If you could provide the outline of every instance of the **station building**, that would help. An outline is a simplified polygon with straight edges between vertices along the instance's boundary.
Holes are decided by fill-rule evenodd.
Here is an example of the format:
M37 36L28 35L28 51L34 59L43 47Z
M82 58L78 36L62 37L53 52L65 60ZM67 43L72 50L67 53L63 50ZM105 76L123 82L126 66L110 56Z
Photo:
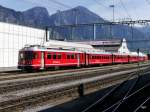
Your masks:
M127 46L127 43L125 38L121 39L123 40L119 39L121 40L117 39L111 39L107 40L109 39L105 40L97 41L91 41L79 42L77 43L84 44L85 44L93 46L93 48L98 49L100 49L104 51L104 52L119 53L130 53L130 51Z
M45 35L45 30L34 28L18 25L7 23L0 22L0 69L6 68L7 70L7 67L16 67L18 62L18 51L27 44L39 44L39 45L43 43L43 38Z

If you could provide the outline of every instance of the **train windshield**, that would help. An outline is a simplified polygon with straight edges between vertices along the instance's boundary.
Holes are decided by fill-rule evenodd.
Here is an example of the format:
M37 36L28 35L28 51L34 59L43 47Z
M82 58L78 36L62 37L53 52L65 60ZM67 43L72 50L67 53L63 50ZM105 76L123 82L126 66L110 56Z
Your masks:
M27 60L36 59L37 57L36 53L35 53L31 51L26 51L24 52L20 52L19 55L19 59L22 60Z

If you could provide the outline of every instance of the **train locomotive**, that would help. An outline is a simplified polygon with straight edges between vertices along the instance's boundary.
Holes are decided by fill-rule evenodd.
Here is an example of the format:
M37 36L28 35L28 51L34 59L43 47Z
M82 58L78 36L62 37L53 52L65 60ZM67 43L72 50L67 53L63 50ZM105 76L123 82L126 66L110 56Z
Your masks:
M86 67L96 65L115 64L117 64L122 63L122 64L126 63L130 63L146 61L147 60L147 56L146 55L128 54L119 53L95 52L90 51L86 52L84 51L80 51L69 49L62 49L48 48L43 46L37 45L30 45L30 46L22 48L19 52L18 61L18 68L24 70L36 70L52 68L59 67Z

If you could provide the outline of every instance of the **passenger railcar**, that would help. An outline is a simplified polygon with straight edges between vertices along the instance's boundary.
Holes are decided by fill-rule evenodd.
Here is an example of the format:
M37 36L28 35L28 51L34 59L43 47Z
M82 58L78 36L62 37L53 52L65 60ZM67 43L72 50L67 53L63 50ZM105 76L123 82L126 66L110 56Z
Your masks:
M19 51L18 68L21 69L29 70L30 69L36 70L43 69L59 67L66 67L71 66L80 67L85 66L100 65L109 64L128 63L132 63L140 61L146 61L148 57L144 56L131 55L127 54L113 53L94 52L85 52L70 50L57 49L47 48L39 46L30 46L24 48Z

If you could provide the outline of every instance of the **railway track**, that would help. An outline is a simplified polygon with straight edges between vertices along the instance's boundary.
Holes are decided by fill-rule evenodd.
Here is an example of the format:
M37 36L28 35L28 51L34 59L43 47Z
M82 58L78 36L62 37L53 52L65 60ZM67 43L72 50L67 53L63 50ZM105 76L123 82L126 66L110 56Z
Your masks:
M94 70L84 71L77 72L71 73L67 73L66 75L62 74L58 74L57 76L41 76L32 78L20 79L11 80L1 81L0 84L0 94L5 94L5 93L14 91L18 90L29 89L37 87L39 87L47 85L52 85L63 82L73 81L78 80L85 79L89 78L103 76L101 75L112 73L124 71L128 72L130 70L135 69L132 71L136 71L137 69L137 67L133 66L135 67L129 67L131 68L127 67L110 69L105 70L107 69L100 69L99 71L99 68ZM145 65L140 67L145 68L149 67L149 65Z
M50 100L59 98L63 97L67 98L67 96L78 97L78 92L77 94L78 89L78 85L73 85L75 84L70 85L70 84L68 85L67 83L66 87L60 88L58 88L58 86L52 89L52 88L48 90L44 90L44 92L37 92L33 91L33 93L28 95L23 95L16 97L11 98L13 99L7 98L7 100L1 101L0 104L0 111L8 111L13 110L15 111L19 109L20 107L20 109L24 109L24 107L29 106L36 105L36 103L43 101L45 102L46 101L49 99ZM88 85L87 83L86 87L90 88L91 83ZM117 80L112 78L110 79L108 80L110 81ZM102 83L105 83L103 80ZM92 85L91 89L93 87Z
M96 67L84 68L78 68L74 69L76 68L71 69L73 68L65 69L66 68L62 69L64 68L57 70L53 69L49 70L45 70L47 71L43 70L34 72L35 71L31 72L33 71L30 72L21 70L12 71L8 71L0 72L0 76L11 76L20 75L24 75L29 74L27 75L36 74L40 75L41 73L45 74L50 73L50 74L53 73L51 74L56 73L61 73L66 71L70 72L68 71L82 70L86 69L85 70L87 69L100 68L101 69L102 67L102 69L107 67L108 67L108 68L113 66L111 65L107 65L105 66ZM121 65L123 64L113 65L114 66L120 66L118 65L122 66L125 65L123 66L134 65L135 65L135 63L133 64L125 64Z
M123 110L125 111L132 112L136 109L136 108L140 106L141 103L143 103L143 101L147 100L148 96L149 98L150 93L149 88L150 90L150 83L147 84L136 91L129 95L125 98L124 99L121 104L114 109L114 112L124 111Z
M100 84L103 89L102 85L103 86L105 85L106 88L106 83L109 83L109 86L111 83L111 85L117 81L118 81L118 83L122 82L122 80L127 78L128 76L132 74L133 75L136 70L134 69L135 70L125 71L121 74L119 71L118 74L114 73L112 73L113 75L111 76L110 72L107 76L105 75L98 78L98 77L89 78L89 80L82 79L74 81L69 80L67 83L62 83L54 85L48 86L44 86L44 87L42 90L41 88L37 89L37 91L30 90L30 93L27 93L28 90L23 91L25 92L18 91L18 93L13 94L9 94L7 97L7 94L3 95L1 95L0 110L1 111L7 112L10 111L18 111L23 110L27 107L29 107L33 105L36 105L42 102L45 102L51 100L51 101L55 99L65 98L67 99L68 97L75 98L79 96L78 89L80 88L78 88L81 83L85 85L84 86L85 88L90 90L96 88L96 87L100 89ZM143 70L147 68L144 67ZM2 98L5 97L4 99ZM19 95L16 95L17 94Z
M148 99L150 94L149 90L150 88L150 84L148 80L148 84L142 84L142 88L141 86L139 87L136 85L140 82L140 78L143 77L138 74L140 73L137 73L136 77L133 82L128 82L130 81L126 80L122 83L116 87L114 88L104 96L103 97L99 99L91 105L81 112L100 112L98 111L105 112L120 112L124 111L128 112L132 112L135 110L133 109L139 110L140 106L142 106ZM150 72L148 72L147 73L143 73L146 74ZM129 87L129 88L126 87L130 86ZM148 71L150 70L146 70Z
M112 68L122 67L137 66L137 63L133 63L135 64L123 64L122 66L122 64L110 66L109 64L109 66L97 67L86 68L74 69L65 70L53 71L41 71L34 73L29 73L22 71L18 71L4 72L0 72L0 81L7 80L15 79L24 78L35 77L47 75L53 75L57 74L70 72L83 71L89 70L100 69L112 69L110 68L114 69ZM145 65L148 63L144 63L141 65Z
M52 71L48 71L33 73L24 73L23 71L22 75L19 71L19 73L11 74L12 73L5 75L5 73L0 75L0 81L9 80L18 79L27 78L38 77L48 75L54 75L64 73L77 72L91 70L100 69L101 70L106 69L106 65L105 67L98 67L86 68L76 69L66 70ZM108 69L119 68L118 64L117 66L107 66Z
M147 98L147 99L142 102L140 106L139 106L133 111L136 112L149 112L150 110L150 97Z

